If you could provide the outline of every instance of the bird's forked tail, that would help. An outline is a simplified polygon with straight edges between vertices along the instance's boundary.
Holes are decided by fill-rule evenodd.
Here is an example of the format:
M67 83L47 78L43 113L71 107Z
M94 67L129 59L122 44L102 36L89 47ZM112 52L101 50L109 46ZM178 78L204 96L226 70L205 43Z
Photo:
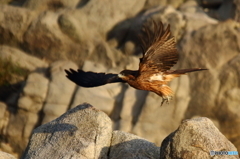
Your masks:
M197 68L193 68L191 69L187 69L175 70L169 73L170 74L180 74L178 75L185 74L191 72L199 71L208 70L208 69Z
M192 69L188 69L174 70L169 71L166 75L164 79L166 81L170 81L174 78L179 77L181 75L183 75L190 72L199 71L207 70L208 69L194 68Z

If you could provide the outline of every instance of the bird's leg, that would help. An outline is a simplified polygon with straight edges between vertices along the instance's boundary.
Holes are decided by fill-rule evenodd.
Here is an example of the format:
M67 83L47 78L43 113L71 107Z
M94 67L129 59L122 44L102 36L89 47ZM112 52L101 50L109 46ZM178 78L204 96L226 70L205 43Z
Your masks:
M172 96L163 96L162 98L161 107L163 105L166 100L167 105L168 103L169 105L169 102L172 98Z
M167 98L162 98L161 107L163 105L166 99Z

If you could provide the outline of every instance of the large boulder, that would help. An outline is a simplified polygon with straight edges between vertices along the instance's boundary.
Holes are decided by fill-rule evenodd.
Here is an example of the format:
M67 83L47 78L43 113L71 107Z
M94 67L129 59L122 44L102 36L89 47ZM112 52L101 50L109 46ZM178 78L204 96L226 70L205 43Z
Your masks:
M239 22L239 0L231 1L216 0L218 1L204 0L199 1L191 0L186 1L162 0L135 0L131 1L105 0L99 1L75 0L71 1L63 0L4 0L0 8L0 52L1 64L8 60L14 64L9 70L3 66L0 70L0 77L8 79L4 73L13 75L6 83L15 84L8 86L0 86L0 100L4 102L0 107L0 130L2 138L0 148L6 152L17 153L21 154L34 127L39 126L56 118L69 109L83 102L90 102L111 117L114 129L126 131L145 138L152 142L159 144L171 132L176 129L183 119L187 119L198 116L205 116L211 119L229 140L233 142L238 149L240 148L239 127L239 100L238 96L239 92ZM176 39L180 57L179 62L172 69L199 67L208 68L208 71L193 73L173 80L170 84L175 93L174 97L170 104L159 107L162 98L150 92L136 90L126 84L113 84L89 89L75 86L75 84L65 78L64 68L82 68L87 71L119 73L122 69L138 69L139 57L142 56L137 38L143 23L147 25L150 19L163 21L165 25L170 24L172 34ZM19 76L22 70L27 70L29 75ZM76 64L61 61L55 62L55 60L73 60ZM231 17L236 21L230 20L221 23L222 15L225 20ZM215 19L209 16L214 9L216 14ZM206 3L204 7L200 2Z
M172 133L162 142L161 149L154 144L140 137L121 131L112 131L112 126L110 118L104 113L96 109L92 106L90 104L84 103L70 110L58 118L37 128L34 130L29 143L22 158L24 159L35 158L57 159L58 158L106 158L113 159L136 158L181 158L185 159L192 158L200 159L201 158L211 158L210 151L218 151L222 150L227 151L237 151L233 144L226 139L208 118L197 118L183 121L177 130ZM227 156L230 158L237 158L238 154L234 156ZM221 158L221 156L215 155L216 158Z
M143 158L156 158L159 154L159 148L152 143L146 140L131 134L125 133L120 131L116 131L112 132L112 124L110 118L104 113L96 109L90 105L85 103L74 108L69 111L58 118L35 129L30 140L28 145L22 158L24 159L35 158L47 158L51 159L66 158L82 158L86 159L95 158L134 158L138 157Z
M24 159L33 158L47 158L51 159L66 158L106 158L108 151L107 149L102 149L105 147L109 147L112 133L111 121L106 114L94 108L88 104L84 104L74 108L69 111L53 121L43 125L34 130L28 146L23 156Z
M183 121L179 128L163 140L161 147L161 154L160 159L179 159L184 158L182 159L188 158L205 159L213 157L216 158L223 158L236 159L240 156L236 155L231 156L226 155L220 156L222 155L215 155L212 153L210 154L211 151L237 151L236 147L216 128L212 121L207 118L203 117L201 118L197 118Z

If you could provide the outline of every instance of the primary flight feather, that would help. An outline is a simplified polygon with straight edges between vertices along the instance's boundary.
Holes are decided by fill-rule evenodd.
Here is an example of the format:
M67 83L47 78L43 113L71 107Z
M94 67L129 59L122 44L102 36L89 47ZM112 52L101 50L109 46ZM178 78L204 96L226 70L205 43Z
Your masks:
M173 70L169 70L173 65L177 63L179 55L178 54L174 38L171 35L170 30L170 26L169 24L165 30L162 22L157 23L153 20L153 32L145 26L143 28L143 33L140 39L142 44L141 43L141 47L143 52L143 56L144 57L140 58L139 69L137 70L124 70L117 74L111 74L90 72L86 72L79 69L76 71L72 69L66 70L64 71L67 73L66 77L78 85L84 87L95 87L103 85L110 83L121 82L127 82L131 86L137 89L151 91L157 94L163 98L161 105L165 102L169 102L173 96L173 92L167 84L174 78L187 73L197 71L207 70L208 69L195 68L189 69Z

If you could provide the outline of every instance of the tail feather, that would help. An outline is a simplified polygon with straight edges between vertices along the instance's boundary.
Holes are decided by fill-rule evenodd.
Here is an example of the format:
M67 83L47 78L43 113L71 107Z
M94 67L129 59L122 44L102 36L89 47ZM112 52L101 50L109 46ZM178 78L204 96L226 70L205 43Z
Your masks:
M170 74L183 74L191 72L199 71L208 70L208 69L197 68L193 68L191 69L187 69L175 70L169 73Z

